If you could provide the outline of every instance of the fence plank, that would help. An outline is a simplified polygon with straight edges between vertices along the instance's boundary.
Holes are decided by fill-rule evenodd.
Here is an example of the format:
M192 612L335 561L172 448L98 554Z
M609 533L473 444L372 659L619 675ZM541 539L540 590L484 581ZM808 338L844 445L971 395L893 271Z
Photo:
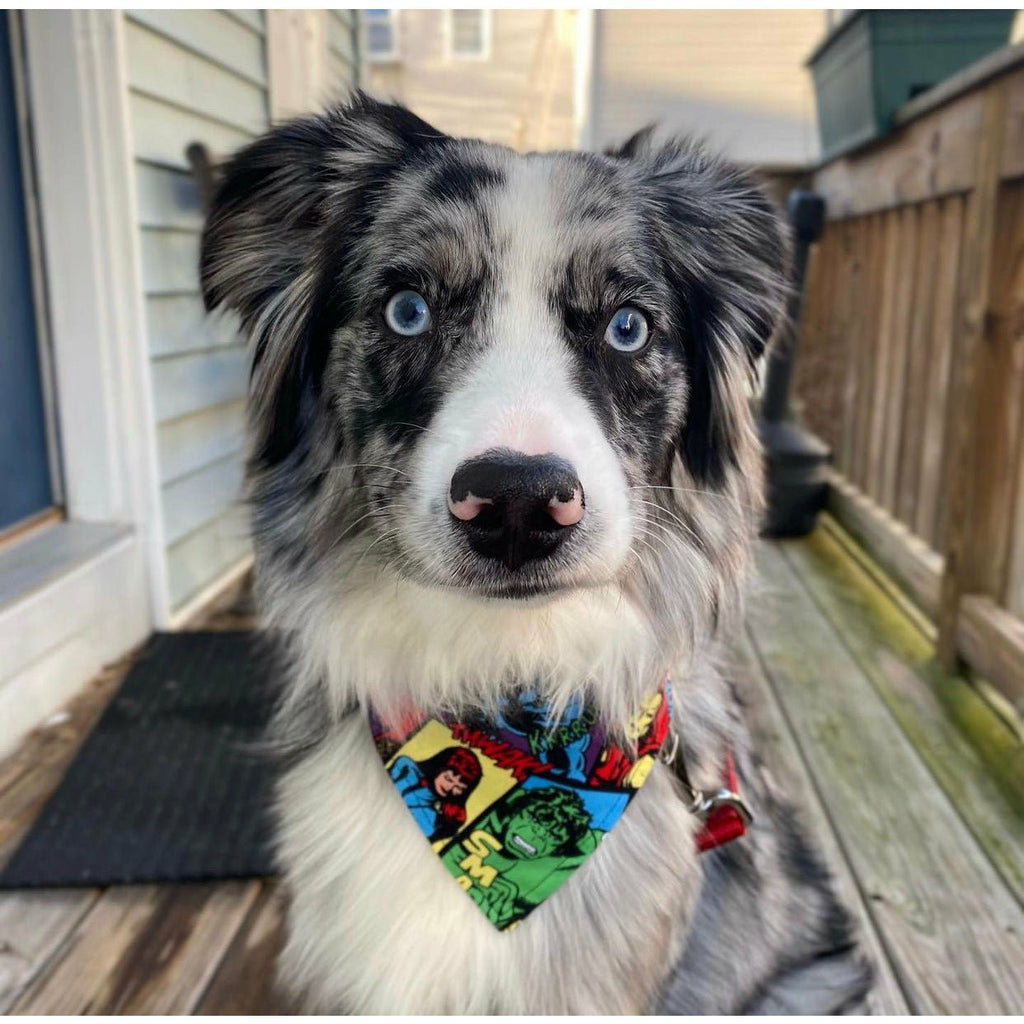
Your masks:
M1024 175L1024 132L1020 129L1024 121L1024 68L1018 68L1006 77L1006 83L1008 96L1005 124L1005 139L1002 159L1001 178L1008 179ZM1017 43L1017 51L1024 51L1024 45Z
M863 221L846 221L841 224L840 252L831 295L831 303L837 303L839 315L836 327L845 357L845 368L843 390L843 422L839 464L842 471L853 480L856 455L855 445L859 384L858 380L859 354L854 328L856 304L859 300L863 270L860 241L865 225Z
M959 283L960 309L951 372L951 392L956 401L949 402L946 491L948 526L944 536L944 573L937 624L939 630L938 651L945 668L954 670L957 662L957 620L961 595L970 578L968 563L973 500L973 472L977 432L979 350L990 328L992 272L1000 168L1007 97L1005 81L997 81L985 90L981 143L977 152L977 181L964 234L964 252Z
M956 283L958 278L965 202L961 197L953 197L943 201L940 237L937 255L935 293L937 297L929 358L928 383L919 482L915 532L938 551L940 544L939 530L941 517L940 497L942 481L946 410L952 354L954 325L958 308Z
M880 503L895 515L896 509L897 475L900 471L899 456L905 421L906 403L905 399L906 365L908 356L911 314L914 297L915 278L914 274L919 227L917 207L908 207L899 211L900 225L895 274L896 290L892 319L887 397L884 418L880 489Z
M1018 454L1016 477L1015 509L1011 533L1013 541L1007 568L1007 589L1005 599L1006 606L1019 617L1024 618L1024 422L1022 422L1020 434L1021 450ZM1024 421L1024 399L1022 400L1022 421Z
M901 433L895 506L896 518L915 531L922 447L924 443L924 427L925 409L928 398L926 383L929 369L935 296L935 263L938 245L939 207L937 201L929 201L922 207L918 221L917 248L913 275L913 300L911 306L905 377L903 428Z
M885 244L885 227L883 215L877 213L869 218L863 243L861 287L855 314L857 326L855 341L859 354L857 374L857 419L854 453L857 484L867 493L871 493L870 459L871 447L871 423L877 371L879 339L879 326L883 279Z
M870 397L867 476L865 491L884 507L883 490L883 466L884 450L889 442L885 422L889 391L892 385L893 359L895 350L894 327L895 306L900 275L899 254L901 243L901 225L899 211L888 211L882 215L884 238L881 264L877 273L880 285L879 298L880 307L873 365L874 384Z
M1002 189L997 198L989 305L985 341L977 349L977 389L975 439L972 449L974 500L964 589L1002 599L1008 587L1006 575L1011 542L1016 467L1021 456L1022 402L1024 395L1024 325L1021 314L1024 309L1024 181Z

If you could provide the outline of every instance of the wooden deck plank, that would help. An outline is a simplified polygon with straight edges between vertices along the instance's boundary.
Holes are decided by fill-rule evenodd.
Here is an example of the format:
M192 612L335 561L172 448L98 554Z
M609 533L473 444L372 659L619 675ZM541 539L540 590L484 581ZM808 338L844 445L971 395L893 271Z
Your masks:
M734 681L743 704L743 711L765 781L773 792L784 795L800 809L801 816L834 879L837 895L856 918L863 950L875 967L876 975L867 1008L872 1015L906 1015L909 1008L878 935L864 899L801 758L795 742L748 637L744 636L732 649L733 664L728 667L729 678Z
M1017 734L992 711L965 680L946 675L935 662L934 646L912 623L873 577L846 553L836 535L822 528L806 541L779 544L779 548L841 638L1019 902L1024 906L1024 745ZM950 713L964 719L962 727L972 729L976 747L951 718Z
M275 985L276 960L284 942L285 930L285 898L279 886L270 882L264 884L259 899L231 945L196 1008L195 1012L202 1015L241 1015L294 1014L296 1009L289 1000Z
M920 645L885 624L869 573L835 567L816 536L806 545L765 546L759 555L777 599L755 614L749 636L738 643L735 675L767 779L796 800L836 879L838 892L860 921L865 949L879 970L870 1008L876 1012L936 1011L1007 1012L1024 1005L1020 970L1024 924L1012 895L1021 848L994 851L987 838L1003 827L1015 842L1017 822L1000 817L999 796L983 769L989 765L942 716L927 688ZM286 1013L294 1009L273 986L274 965L283 940L283 896L275 884L255 881L143 887L0 893L0 1010L27 1013ZM115 675L84 693L68 718L36 733L19 754L0 765L0 856L18 842L119 682ZM967 804L959 818L942 790Z
M6 892L0 893L0 1013L6 1014L27 988L45 969L61 948L69 935L101 895L98 889L76 889Z
M22 1014L191 1014L257 896L260 882L231 882L111 887L68 937L58 962L32 985L13 1011Z
M829 818L872 905L872 916L896 966L913 1011L933 1013L1013 1013L1024 1004L1024 914L859 667L779 549L761 545L757 560L768 590L750 616L750 630L758 654L828 809Z

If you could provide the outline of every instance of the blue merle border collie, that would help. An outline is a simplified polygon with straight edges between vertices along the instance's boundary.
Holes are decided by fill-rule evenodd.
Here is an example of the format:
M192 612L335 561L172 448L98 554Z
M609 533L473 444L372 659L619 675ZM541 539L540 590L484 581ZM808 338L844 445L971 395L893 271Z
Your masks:
M690 144L642 132L616 151L518 154L503 146L446 136L405 109L356 94L347 105L273 129L229 162L204 231L200 271L207 306L236 310L252 342L249 489L257 551L257 584L268 623L289 656L276 732L294 752L276 800L278 853L289 896L288 940L278 969L283 984L315 1011L426 1013L838 1012L861 1007L870 975L853 942L850 923L794 818L754 762L734 692L717 668L719 639L734 630L762 504L760 455L748 403L752 378L782 305L786 256L784 233L773 207L746 175ZM695 786L718 786L724 750L732 750L756 822L744 839L699 857L693 839L697 824L672 761L658 763L613 834L573 877L514 932L498 932L456 888L395 793L373 745L364 708L491 706L510 687L533 685L555 705L584 693L607 722L625 727L666 670L671 672L678 754Z

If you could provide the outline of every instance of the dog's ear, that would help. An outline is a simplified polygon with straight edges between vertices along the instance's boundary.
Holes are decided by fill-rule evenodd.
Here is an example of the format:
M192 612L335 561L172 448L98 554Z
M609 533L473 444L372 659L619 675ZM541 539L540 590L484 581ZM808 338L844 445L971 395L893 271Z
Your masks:
M208 311L221 306L237 311L253 343L253 410L258 429L256 459L274 464L293 451L311 402L315 400L330 341L330 325L316 313L332 283L325 276L344 277L344 262L373 216L374 196L416 151L442 143L448 138L401 106L379 103L358 91L350 102L321 115L280 125L237 153L226 165L203 231L200 258L201 289Z
M698 145L677 140L658 143L652 129L643 129L610 156L634 163L650 202L667 259L667 274L678 287L680 321L690 389L687 417L677 448L692 478L705 485L721 486L729 465L736 462L737 417L747 417L745 388L781 314L785 295L788 254L787 236L779 213L755 181L746 172L708 154Z

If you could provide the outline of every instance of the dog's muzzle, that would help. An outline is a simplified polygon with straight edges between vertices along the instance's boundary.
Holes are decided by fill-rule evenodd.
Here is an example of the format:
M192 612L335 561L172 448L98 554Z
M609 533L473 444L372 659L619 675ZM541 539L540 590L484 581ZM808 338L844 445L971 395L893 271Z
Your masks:
M585 513L584 493L576 471L568 461L552 454L528 455L508 449L495 448L461 463L452 476L447 503L454 525L464 534L471 548L483 557L498 560L513 571L527 562L546 558L562 545L582 521Z

